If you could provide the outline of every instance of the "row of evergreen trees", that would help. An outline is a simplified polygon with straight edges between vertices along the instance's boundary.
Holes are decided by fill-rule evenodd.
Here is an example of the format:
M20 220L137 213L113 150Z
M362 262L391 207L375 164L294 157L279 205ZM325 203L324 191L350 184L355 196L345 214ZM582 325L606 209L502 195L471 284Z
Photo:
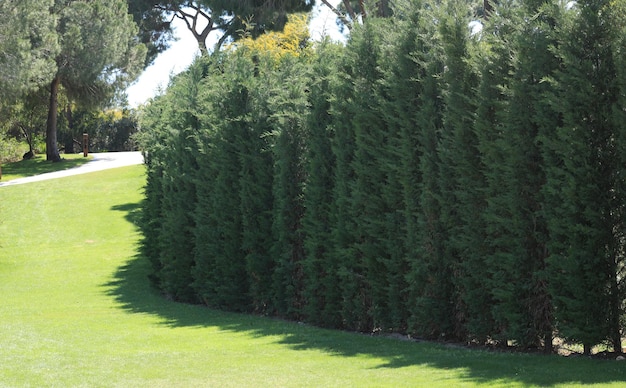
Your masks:
M607 343L620 352L624 321L626 242L626 2L602 0L559 1L511 0L494 7L479 33L467 27L473 16L468 3L432 1L396 1L393 18L368 20L353 31L346 45L321 42L305 55L286 55L278 60L243 48L199 60L173 82L168 91L145 108L142 132L148 172L143 226L143 254L152 261L154 283L171 298L225 309L275 315L329 327L363 331L395 331L430 338L539 347L551 352L553 336L583 344L586 353L596 344Z

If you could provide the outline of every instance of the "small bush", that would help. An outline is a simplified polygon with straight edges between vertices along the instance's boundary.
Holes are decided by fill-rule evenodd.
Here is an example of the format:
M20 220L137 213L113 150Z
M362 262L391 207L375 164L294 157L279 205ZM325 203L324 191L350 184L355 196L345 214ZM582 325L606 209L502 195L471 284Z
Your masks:
M28 150L28 146L14 139L1 137L0 135L0 163L14 162L20 160L25 152Z

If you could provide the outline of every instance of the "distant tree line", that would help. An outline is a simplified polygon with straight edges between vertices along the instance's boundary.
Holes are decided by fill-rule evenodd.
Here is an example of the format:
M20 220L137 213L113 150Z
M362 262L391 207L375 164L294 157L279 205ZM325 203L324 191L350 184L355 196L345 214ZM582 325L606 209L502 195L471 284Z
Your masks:
M598 0L560 1L516 0L494 4L478 33L467 26L475 17L469 2L394 1L391 17L370 17L352 28L347 44L303 44L276 57L251 44L200 58L144 109L140 130L147 171L142 227L144 237L142 252L152 264L151 280L169 298L223 309L278 316L328 327L369 332L401 332L418 337L551 350L554 337L583 345L585 354L601 343L621 353L621 333L625 329L626 187L626 2Z
M181 19L195 38L203 55L208 55L207 38L209 34L220 34L215 50L219 50L223 44L235 41L246 34L256 37L270 31L283 30L288 12L309 12L315 2L306 0L257 1L191 0L162 1L144 0L3 0L0 4L0 161L12 160L23 151L18 140L23 140L30 146L27 155L45 151L47 160L61 161L60 151L71 152L74 142L83 135L74 128L97 124L88 133L99 138L92 144L94 150L113 150L128 147L128 141L119 137L130 129L132 117L126 113L125 120L94 123L88 116L108 116L103 111L127 106L123 92L156 57L168 47L173 38L171 22L175 18Z

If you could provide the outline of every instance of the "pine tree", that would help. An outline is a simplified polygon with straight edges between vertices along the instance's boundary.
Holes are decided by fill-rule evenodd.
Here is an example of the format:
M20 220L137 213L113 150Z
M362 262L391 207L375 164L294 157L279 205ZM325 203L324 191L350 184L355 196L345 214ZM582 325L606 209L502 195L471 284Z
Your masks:
M335 158L332 151L331 144L333 134L331 129L332 119L330 112L333 95L334 75L337 63L342 54L341 47L325 40L318 48L312 64L309 85L308 102L310 106L306 119L306 136L307 140L306 157L306 185L304 189L304 200L305 212L303 218L305 252L306 256L303 265L305 277L305 288L304 293L306 301L305 312L307 320L318 325L337 328L341 326L339 281L338 276L339 263L335 260L331 234L333 215L331 208L333 198Z
M409 330L420 337L435 338L450 336L454 331L456 315L454 311L454 287L450 273L450 269L442 259L443 247L443 234L438 203L439 175L438 171L440 163L437 148L440 139L439 135L442 127L442 92L440 78L443 71L443 49L436 35L435 27L431 22L431 13L421 3L413 3L406 23L412 27L401 28L402 34L397 45L396 67L392 86L393 112L401 129L402 175L400 179L403 185L406 226L405 246L409 268L406 276L409 292L407 307Z
M195 175L198 169L196 157L198 148L197 136L200 126L198 115L198 86L204 76L204 66L199 60L185 74L179 77L169 91L172 102L164 114L170 136L166 141L168 145L168 154L164 166L161 190L163 194L161 234L159 243L161 266L159 277L162 290L173 299L185 302L197 302L197 296L192 287L193 280L192 271L194 264L194 240L195 221L193 216L196 205Z
M341 61L334 93L335 97L331 109L333 119L332 128L334 134L331 145L335 159L333 200L331 210L333 215L332 232L333 250L329 254L337 263L337 269L340 291L340 314L343 328L358 330L366 330L372 324L361 320L370 305L369 297L365 290L364 269L357 255L355 247L356 241L355 231L356 227L351 204L353 200L353 187L355 179L353 164L355 149L355 139L352 118L359 106L353 102L354 94L352 80L358 61L348 46Z
M16 97L21 97L41 87L55 76L57 69L55 57L60 49L59 42L59 37L56 31L57 15L50 14L50 8L54 5L54 0L36 0L27 2L14 0L7 0L0 3L0 15L4 15L0 23L0 68L0 95L5 103Z
M240 87L248 92L248 103L245 114L242 118L243 129L237 138L239 163L239 183L240 211L242 218L242 235L241 248L244 253L247 277L250 283L250 295L253 311L260 313L271 313L273 309L272 305L273 293L273 275L275 264L270 252L272 244L273 164L269 141L267 134L271 132L269 101L269 89L265 85L267 77L261 72L270 69L261 66L256 58L244 60L251 62L253 76L242 80Z
M56 72L48 79L49 91L49 107L46 128L46 148L47 160L60 161L57 140L58 96L62 85L67 94L85 101L107 101L115 91L120 89L136 78L143 67L146 48L135 39L138 29L128 12L128 5L126 1L102 1L98 0L80 1L66 1L56 0L53 5L47 7L53 18L59 20L55 24L57 37L60 47L55 56ZM51 50L55 45L50 40ZM47 38L41 36L35 40ZM42 18L42 23L49 18Z
M542 81L551 74L557 64L550 50L553 20L539 2L528 1L525 5L507 4L496 6L497 11L490 17L485 36L491 38L487 43L489 50L481 84L481 98L476 125L480 140L487 185L484 192L488 202L483 216L487 226L488 263L490 282L494 300L492 312L497 325L493 335L502 342L510 340L523 347L544 346L547 353L551 351L553 326L551 302L547 287L546 255L547 227L542 207L543 199L542 191L545 181L544 164L539 145L540 134L554 129L556 114L546 111L544 96L549 84Z
M617 65L624 51L615 45L619 23L610 19L615 9L610 1L581 1L565 13L565 20L559 32L558 55L562 62L561 69L554 75L555 91L551 101L562 118L562 123L546 142L551 163L547 171L547 206L550 210L548 222L550 233L548 267L551 275L550 290L555 306L555 315L559 332L566 340L580 342L584 345L584 353L589 354L592 346L608 339L617 352L621 350L620 322L622 295L619 281L623 265L623 218L623 199L616 194L621 184L623 167L616 142L623 124L613 121L614 108L619 102L620 87L614 80L618 75Z
M394 287L403 288L402 256L396 249L402 249L402 244L393 244L390 237L403 225L396 219L401 214L402 204L392 203L401 191L399 181L394 175L400 160L394 147L399 141L385 123L383 104L385 94L381 82L383 75L380 68L383 20L372 19L354 31L348 48L350 89L348 100L351 105L349 124L354 137L354 152L349 164L354 176L350 183L350 199L347 210L352 223L351 242L340 248L353 250L351 254L344 256L342 275L348 278L342 283L345 316L352 320L358 330L371 330L375 328L389 329L402 324L398 318L401 310L402 299ZM402 232L395 235L401 241Z
M485 224L485 268L484 275L492 295L490 311L495 321L488 335L502 344L507 344L507 325L520 316L511 317L512 313L505 304L513 302L513 284L526 279L515 279L510 273L515 265L518 252L512 247L510 226L511 218L511 183L507 179L507 154L511 152L509 140L505 132L506 118L509 107L510 74L512 70L511 58L514 50L511 44L514 38L515 25L521 21L516 19L517 14L512 8L517 6L508 4L494 6L496 10L490 15L482 32L480 58L481 80L478 92L478 102L475 129L478 138L481 161L484 167L485 185L481 191L487 203L481 217Z
M151 264L150 280L156 288L160 288L159 274L162 267L159 257L160 253L160 245L161 227L163 219L162 208L162 196L163 172L166 152L165 145L166 133L160 124L162 117L162 110L168 96L159 96L146 109L146 114L142 116L141 123L142 127L150 129L142 131L139 141L139 145L143 152L146 169L146 184L144 190L144 199L142 203L142 209L140 227L143 236L140 248L141 253Z
M439 207L441 211L442 229L447 232L441 264L453 279L458 297L452 300L457 313L454 334L455 338L464 338L466 329L472 338L484 341L492 330L490 307L491 296L485 279L484 244L484 226L481 221L480 215L485 206L481 193L484 181L474 128L475 107L475 89L478 84L477 72L472 63L473 42L468 35L469 11L465 5L449 2L441 8L442 15L439 28L445 53L445 70L443 76L445 85L443 123L441 139L438 149L440 163L439 176L440 188Z
M241 248L242 230L241 204L239 194L239 177L240 167L237 141L245 130L245 118L249 103L247 90L241 87L240 78L246 74L249 68L242 68L237 60L222 59L214 64L215 70L203 83L202 104L207 107L202 117L203 127L201 134L201 155L198 159L200 168L197 181L198 202L196 212L195 248L194 288L204 303L210 306L235 311L249 311L251 307L249 291L249 280L247 276L244 254Z
M303 263L305 255L302 219L304 215L304 204L303 191L306 180L304 162L306 138L304 135L306 100L305 92L306 84L304 69L293 56L283 61L276 73L278 89L271 103L272 119L275 137L273 146L274 164L273 194L274 198L272 230L274 237L271 251L273 259L276 263L273 275L274 304L279 315L286 316L293 319L302 319L304 301L303 297L304 285Z

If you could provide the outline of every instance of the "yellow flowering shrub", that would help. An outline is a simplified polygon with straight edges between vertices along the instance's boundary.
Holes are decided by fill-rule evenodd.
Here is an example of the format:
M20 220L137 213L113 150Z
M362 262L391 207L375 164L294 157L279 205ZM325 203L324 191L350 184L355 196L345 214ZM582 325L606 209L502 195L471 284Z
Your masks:
M305 55L310 51L309 42L310 35L308 27L308 16L305 14L291 14L282 32L271 31L266 33L255 39L248 37L240 40L230 48L240 50L244 50L252 55L258 55L267 56L275 63L279 63L281 59L288 55L293 56L300 56Z

